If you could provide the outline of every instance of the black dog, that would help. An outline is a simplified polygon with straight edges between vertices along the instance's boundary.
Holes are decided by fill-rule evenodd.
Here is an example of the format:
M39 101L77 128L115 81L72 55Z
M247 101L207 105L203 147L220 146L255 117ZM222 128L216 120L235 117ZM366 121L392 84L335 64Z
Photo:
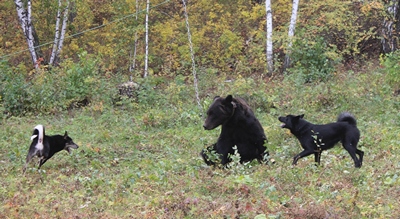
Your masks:
M246 162L255 159L261 162L268 153L264 144L267 142L267 138L264 132L263 128L251 109L243 99L239 98L233 98L230 94L226 98L220 97L215 97L213 102L207 111L207 117L203 126L205 130L211 130L221 125L222 126L220 135L216 143L203 150L201 154L205 162L209 165L215 165L208 155L210 151L214 151L221 160L221 164L224 165L230 162L229 154L233 155L235 153L234 146L236 146L238 154L240 154L240 162Z
M344 147L349 153L354 161L355 167L360 168L362 164L364 152L356 148L360 137L360 133L356 125L356 119L349 113L345 112L340 114L336 122L323 125L315 125L303 119L304 115L288 115L285 117L279 117L279 121L283 122L282 127L290 130L293 135L299 140L304 150L294 157L293 164L294 166L300 158L315 154L315 162L320 163L321 152L331 148L340 141Z
M41 125L37 125L34 129L33 133L31 138L32 142L30 146L28 154L26 158L26 163L22 171L25 172L28 164L33 157L36 156L40 157L38 169L49 159L56 153L62 150L65 150L71 153L71 149L77 149L78 147L68 135L66 130L64 136L60 135L56 135L50 136L45 135L45 128Z

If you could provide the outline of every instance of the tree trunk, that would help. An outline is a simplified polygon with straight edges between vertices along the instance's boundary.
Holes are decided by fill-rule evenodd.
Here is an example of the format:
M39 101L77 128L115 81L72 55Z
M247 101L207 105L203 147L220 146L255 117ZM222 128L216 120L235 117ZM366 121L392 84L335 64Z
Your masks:
M58 1L59 5L59 8L58 8L56 24L55 31L55 35L52 52L51 55L49 64L53 65L57 65L59 61L59 55L61 51L63 45L63 41L65 37L65 33L67 26L68 17L69 1L67 0L67 4L64 10L63 14L61 30L60 31L61 11L61 0Z
M268 76L271 76L273 72L273 50L272 33L273 29L272 22L272 15L271 4L271 0L266 0L266 23L267 35L266 50L267 66L268 72Z
M292 48L292 44L295 28L296 23L297 15L299 0L293 0L292 9L292 11L290 23L288 33L288 43L287 50L284 61L283 72L287 71L286 70L290 65L290 56Z
M148 73L148 20L149 10L150 0L147 0L146 12L145 29L145 64L144 77L147 77Z
M67 4L64 11L63 22L61 30L60 40L59 40L57 52L55 56L55 63L57 64L59 62L60 56L61 51L63 46L63 42L65 38L65 33L67 28L68 14L70 4L69 0L67 0Z
M32 62L35 68L38 68L40 63L38 61L38 55L35 49L35 43L34 30L31 18L31 1L29 0L27 2L27 9L25 9L24 4L22 0L14 0L20 24L24 34L27 41L29 51L30 51Z
M133 54L132 63L129 67L129 71L132 72L136 69L136 62L137 46L138 39L137 35L137 31L135 31L134 42ZM137 24L138 19L139 7L138 0L136 0L136 9L135 20Z
M61 16L61 0L58 0L58 8L56 22L55 30L55 34L53 46L51 55L50 59L49 64L54 65L55 56L56 52L58 45L57 47L59 40L59 32Z
M382 45L382 49L384 53L388 53L396 51L398 46L398 34L400 30L400 26L399 21L400 17L399 8L400 7L399 0L391 0L389 1L389 5L387 8L388 17L384 20L382 30L381 29L382 39L381 41Z

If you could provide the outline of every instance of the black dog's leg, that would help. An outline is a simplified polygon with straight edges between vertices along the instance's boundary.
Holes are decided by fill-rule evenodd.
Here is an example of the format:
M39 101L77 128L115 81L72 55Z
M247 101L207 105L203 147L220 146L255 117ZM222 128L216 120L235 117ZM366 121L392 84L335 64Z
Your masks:
M40 167L50 158L44 158L43 156L42 160L41 158L39 164L38 169L40 169Z
M25 173L27 167L30 161L35 155L36 154L32 153L29 152L26 158L26 162L23 169L23 173Z
M360 168L362 164L360 160L361 160L361 155L359 160L358 157L357 159L356 153L358 153L355 145L349 144L345 142L343 142L343 144L344 148L348 151L355 164L356 169L357 168Z
M364 152L358 149L356 149L356 152L359 156L360 168L362 165L363 160Z
M317 162L319 166L320 165L321 153L321 151L316 151L318 152L314 152L315 160L316 164Z
M314 151L312 150L305 150L303 151L294 157L294 159L292 165L296 165L298 160L303 157L309 156L310 155L314 153Z

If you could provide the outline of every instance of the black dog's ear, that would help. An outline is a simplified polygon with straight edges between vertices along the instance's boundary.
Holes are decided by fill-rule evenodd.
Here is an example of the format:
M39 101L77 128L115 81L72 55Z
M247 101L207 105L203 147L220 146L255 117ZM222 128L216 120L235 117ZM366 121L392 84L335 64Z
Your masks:
M302 118L304 117L304 114L302 114L297 117Z
M68 138L68 134L66 130L64 134L64 140L67 136Z

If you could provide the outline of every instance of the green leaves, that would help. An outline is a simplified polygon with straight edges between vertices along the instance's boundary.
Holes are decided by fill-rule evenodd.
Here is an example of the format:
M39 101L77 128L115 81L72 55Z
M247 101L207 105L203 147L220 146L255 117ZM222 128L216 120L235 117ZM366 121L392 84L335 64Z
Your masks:
M390 85L394 87L394 89L400 89L400 52L398 51L397 51L392 53L380 56L380 64L385 68L382 70L386 72L386 80Z

